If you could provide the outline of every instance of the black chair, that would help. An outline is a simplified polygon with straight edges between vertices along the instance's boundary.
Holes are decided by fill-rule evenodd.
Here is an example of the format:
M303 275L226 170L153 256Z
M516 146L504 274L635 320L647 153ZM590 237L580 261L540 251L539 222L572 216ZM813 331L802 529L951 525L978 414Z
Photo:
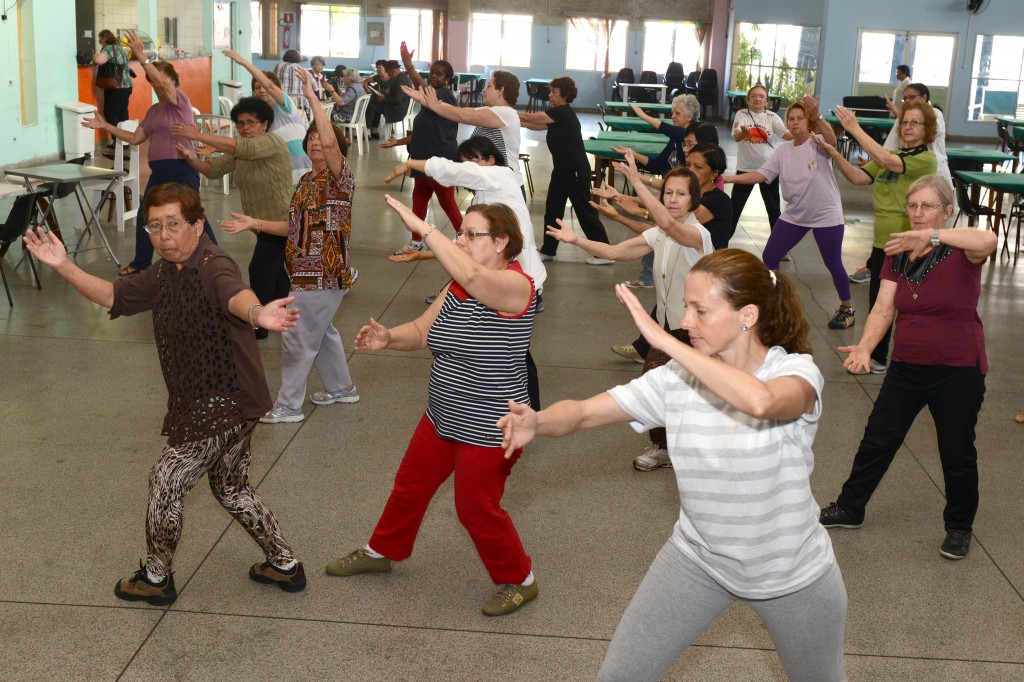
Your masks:
M709 108L717 118L719 107L719 84L717 70L708 68L703 70L700 75L697 84L697 100L701 107L701 119L709 118L705 109Z
M527 83L527 91L529 98L526 111L529 113L539 111L541 103L550 103L550 87L546 85Z
M2 257L7 251L11 245L18 241L31 226L35 217L37 201L40 193L28 193L17 197L5 223L0 226L0 272L10 307L14 306L6 274L6 268ZM24 250L37 288L41 290L41 285L31 253Z
M642 103L654 103L660 101L658 94L657 89L650 89L636 87L629 89L633 94L632 99L637 102ZM640 76L639 83L644 84L644 83L657 84L658 80L657 72L652 71L643 71Z
M697 84L699 80L700 72L698 71L692 71L687 75L683 85L684 93L696 95L697 91Z
M666 69L664 81L667 87L666 98L666 102L671 102L674 97L684 92L684 83L686 76L681 64L677 62L671 62Z
M620 85L622 83L635 83L636 81L634 71L630 68L621 68L613 82L612 95L612 101L623 101L622 93Z
M459 106L482 106L482 93L485 88L487 79L481 76L466 90L460 93L459 98Z
M993 208L976 204L971 199L966 184L958 177L953 177L959 211L954 222L954 227L958 222L962 214L973 220L983 216L988 220L990 230L991 228L991 223L996 214Z

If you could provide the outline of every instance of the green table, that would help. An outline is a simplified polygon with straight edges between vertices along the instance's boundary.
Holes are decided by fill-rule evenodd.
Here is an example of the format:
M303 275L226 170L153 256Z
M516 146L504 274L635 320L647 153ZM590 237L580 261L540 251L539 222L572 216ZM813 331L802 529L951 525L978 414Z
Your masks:
M614 183L614 169L611 163L615 160L620 160L624 158L623 154L613 150L612 147L627 146L634 151L652 158L658 156L663 150L666 145L662 142L655 143L647 142L628 142L620 140L598 139L596 140L584 140L585 151L595 157L594 171L595 175L595 186L599 186L602 181L606 180L610 185Z
M655 130L651 125L639 117L631 116L620 116L606 115L604 118L604 124L613 130L624 131L631 131L651 133Z
M858 116L857 120L862 128L876 128L888 131L895 125L897 119L891 118L869 117L862 117ZM832 115L828 115L823 118L835 127L842 129L838 117Z
M946 150L948 161L972 161L980 165L992 164L994 170L995 166L1009 161L1016 162L1017 159L1015 155L997 150L984 148L969 148L947 147Z
M1012 126L1017 126L1024 127L1024 119L1018 118L1014 118L1003 116L996 116L995 120L1006 124Z
M638 132L630 132L607 130L598 131L597 140L616 140L620 143L654 143L663 145L667 144L669 138L665 135L659 132L646 133Z
M663 115L671 115L672 104L652 103L634 103L647 114L657 117ZM620 112L624 112L628 116L634 115L633 110L629 103L616 101L605 101L603 105L605 109L617 115Z
M549 102L548 96L539 97L542 87L546 87L550 85L552 79L548 78L531 78L524 82L528 96L528 103L526 109L527 113L539 111L542 102Z
M1004 194L1024 195L1024 174L1012 173L964 171L958 171L954 174L972 189L972 200L977 203L981 187L991 190L995 197L994 230L998 238L1002 221L1002 207ZM1002 251L1009 259L1009 222L1007 220ZM1017 236L1017 242L1013 258L1015 266L1020 249L1020 231L1018 227ZM995 260L995 253L991 258Z

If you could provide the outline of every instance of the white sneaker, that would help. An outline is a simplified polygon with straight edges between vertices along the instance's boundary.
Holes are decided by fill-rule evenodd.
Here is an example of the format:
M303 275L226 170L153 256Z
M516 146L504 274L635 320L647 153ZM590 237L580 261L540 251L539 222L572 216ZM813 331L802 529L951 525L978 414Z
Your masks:
M400 256L406 251L423 251L427 250L424 242L422 241L411 239L402 247L393 253L393 255Z
M597 257L591 257L586 259L586 264L591 265L597 266L614 264L615 261L613 260Z
M887 365L879 362L873 359L869 361L870 370L872 374L885 374L887 371Z
M853 283L862 283L869 282L871 277L870 270L865 267L861 267L853 273L848 275L849 281Z
M318 392L311 394L310 398L312 402L318 405L327 405L335 403L357 403L360 399L355 385L353 384L350 388L332 392Z
M258 420L262 423L268 424L281 423L296 423L304 420L304 414L300 408L290 408L286 406L275 404L273 409Z
M640 455L634 461L632 466L639 471L650 471L665 467L670 468L673 466L667 450L652 444Z
M639 364L644 364L645 360L637 351L634 346L631 344L613 345L611 346L611 350L616 354L623 358L631 360Z
M552 261L555 257L552 255L546 254L538 250L539 261L545 262Z

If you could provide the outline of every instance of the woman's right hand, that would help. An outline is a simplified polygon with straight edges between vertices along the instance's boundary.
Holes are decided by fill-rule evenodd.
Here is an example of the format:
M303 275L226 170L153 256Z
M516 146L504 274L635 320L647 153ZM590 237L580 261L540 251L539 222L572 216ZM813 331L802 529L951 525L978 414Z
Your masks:
M610 186L607 182L603 182L601 186L593 188L590 192L594 195L606 199L613 199L619 195L619 193L614 187Z
M408 166L404 161L396 166L393 170L385 179L385 183L389 183L393 180L399 177L404 176L409 174L410 170Z
M237 63L248 63L240 54L233 50L226 49L222 51L222 54Z
M596 211L608 218L615 219L619 217L615 208L608 203L607 199L601 198L599 203L592 200L588 202Z
M841 106L835 106L834 113L845 130L852 132L861 128L855 114L845 107Z
M362 327L356 336L355 343L357 351L374 351L386 349L390 343L391 335L389 330L371 317L368 324Z
M51 232L44 232L42 228L36 228L35 233L30 229L25 232L23 238L25 246L36 259L50 267L56 269L67 260L66 250L62 242Z
M558 227L550 226L546 226L546 234L561 242L572 244L577 243L578 237L574 232L571 227L566 224L562 219L555 219Z
M126 33L129 46L136 59L140 62L144 62L147 58L143 42L135 31L129 29Z
M251 230L256 226L257 220L249 216L239 213L231 212L232 220L224 220L220 221L220 225L223 230L229 234L234 235L243 232Z
M96 130L103 130L107 127L107 123L98 110L94 112L93 118L83 118L81 125L84 127Z
M642 217L646 219L649 217L649 213L639 201L634 197L629 197L622 195L615 196L614 202L625 212L636 217Z
M405 205L400 201L388 194L385 194L385 200L388 205L396 211L406 227L413 235L417 240L422 239L422 235L429 230L431 226L423 220L416 216L412 209Z
M866 374L870 373L870 352L860 346L843 346L836 349L840 353L846 353L847 355L843 362L844 367L850 374Z
M510 399L509 404L510 412L496 422L496 426L503 432L502 448L504 449L506 459L510 458L516 450L523 448L536 437L537 421L537 413L529 405L517 403Z

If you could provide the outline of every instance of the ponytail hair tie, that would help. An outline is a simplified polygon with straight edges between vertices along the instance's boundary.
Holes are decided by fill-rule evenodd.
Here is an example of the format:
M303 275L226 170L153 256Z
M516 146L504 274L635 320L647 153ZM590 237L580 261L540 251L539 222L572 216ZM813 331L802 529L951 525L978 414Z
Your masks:
M771 279L773 286L777 286L777 278L775 273L771 270L769 270L769 275Z

